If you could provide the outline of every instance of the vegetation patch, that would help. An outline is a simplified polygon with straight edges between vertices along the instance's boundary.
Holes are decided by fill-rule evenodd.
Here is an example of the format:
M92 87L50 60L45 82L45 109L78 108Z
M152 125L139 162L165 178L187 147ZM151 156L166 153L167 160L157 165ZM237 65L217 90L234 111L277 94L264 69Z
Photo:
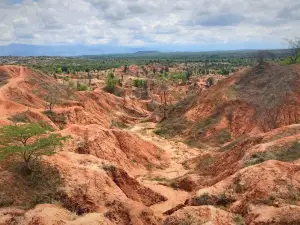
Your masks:
M202 157L201 158L198 163L197 165L197 169L198 167L200 171L206 170L207 169L215 162L215 158L213 158L213 157L209 155L206 155Z
M19 123L25 123L30 122L27 115L27 112L23 112L15 114L8 119L12 121L12 122Z
M243 217L241 215L237 214L236 214L233 219L236 225L246 225L246 224Z
M218 116L213 116L208 118L207 118L198 122L196 125L197 133L200 134L204 133L208 130L214 125L218 123L220 121L220 117Z
M279 149L271 151L261 152L254 153L245 163L245 167L261 163L268 160L276 160L280 161L289 162L294 161L300 158L300 143L297 141L286 147L283 147Z
M237 139L236 139L228 144L220 148L219 151L222 152L228 151L232 149L237 145L243 141L248 137L245 136L243 136L241 137Z
M226 207L229 204L233 202L233 199L229 196L228 196L224 193L221 194L217 196L215 195L210 195L207 193L205 193L192 199L192 203L191 204L196 206L209 205L222 206Z
M135 79L133 82L133 86L139 88L143 88L141 87L147 86L147 80L139 79Z
M186 129L192 125L192 123L185 118L184 115L189 109L196 105L197 97L198 96L194 94L188 96L184 99L171 106L168 108L167 117L160 125L160 129L162 130L162 134L165 136L171 136L183 134Z
M157 135L165 136L166 137L170 137L170 136L183 134L184 131L191 125L189 121L188 121L184 118L175 118L171 120L172 121L167 120L163 122L162 123L158 129L154 131Z
M216 139L219 144L223 144L232 140L231 134L228 130L224 129L222 130L221 130L215 133L215 137Z
M184 73L176 73L178 74L173 74L169 76L169 79L172 80L179 80L183 82L183 83L187 81L187 75Z
M267 197L267 198L262 200L262 203L266 205L273 206L275 199L276 199L274 195L271 195Z
M88 91L89 90L88 85L77 82L76 89L78 91Z
M204 221L199 218L193 217L192 215L186 214L184 218L180 221L181 222L177 224L180 225L201 225L207 223L207 221Z
M9 78L9 74L5 71L0 71L0 87L5 85L6 84L7 84Z
M105 91L109 93L114 94L115 90L116 90L116 86L119 82L119 80L115 77L113 72L110 72L107 77L106 82L106 86L104 87L104 91Z
M112 120L112 126L122 129L125 129L129 127L128 125L114 120Z
M29 208L41 203L52 203L52 202L60 199L60 188L62 184L59 173L56 168L46 164L41 161L41 155L53 155L57 146L61 146L63 141L68 138L57 134L49 134L49 129L41 123L28 123L30 124L14 125L8 125L1 128L0 133L0 158L3 164L3 167L8 167L13 176L6 181L0 183L0 188L1 192L0 197L0 205L5 206L10 205L17 205ZM15 183L8 188L5 188L6 182L12 182ZM3 193L6 197L1 196Z
M229 87L228 91L227 96L229 100L236 100L237 98L237 90L235 85L233 85Z
M296 84L295 80L297 79L298 75L292 66L282 66L268 63L264 63L253 68L243 75L236 85L236 94L238 98L254 107L255 111L254 119L257 120L265 131L269 131L278 127L278 119L280 111L280 106L284 104L288 95L291 102L292 101L298 102L298 97L295 92ZM293 122L297 123L298 121Z
M14 187L8 187L5 182L0 182L0 206L4 207L11 206L18 206L26 209L31 208L38 204L43 204L47 203L52 204L60 200L62 193L62 189L63 183L58 170L55 168L39 161L32 170L28 171L26 165L21 162L16 162L9 167L9 169L13 175L13 184L17 185Z
M67 117L63 114L59 114L53 111L47 110L48 111L44 111L44 113L50 120L56 124L65 125L67 122Z

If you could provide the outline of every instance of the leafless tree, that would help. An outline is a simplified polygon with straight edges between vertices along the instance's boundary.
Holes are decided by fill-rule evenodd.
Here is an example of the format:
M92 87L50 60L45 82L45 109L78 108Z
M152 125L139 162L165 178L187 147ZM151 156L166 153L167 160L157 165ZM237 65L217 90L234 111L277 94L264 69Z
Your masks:
M90 71L88 71L88 77L89 83L88 84L90 88L91 85L91 81L92 77Z
M49 88L48 92L46 96L46 100L48 103L47 107L50 112L52 113L55 106L56 105L60 103L61 103L61 96L59 88L56 86L52 87L49 87Z
M266 61L267 58L273 57L273 54L269 51L265 50L262 50L258 51L255 55L255 57L258 63L258 65L263 65Z
M290 55L291 53L290 59L292 64L295 64L300 57L300 38L298 37L294 39L286 39L286 41L288 44L290 51Z
M166 84L162 83L161 82L159 89L161 101L163 112L163 121L166 117L167 107L167 96L168 88Z

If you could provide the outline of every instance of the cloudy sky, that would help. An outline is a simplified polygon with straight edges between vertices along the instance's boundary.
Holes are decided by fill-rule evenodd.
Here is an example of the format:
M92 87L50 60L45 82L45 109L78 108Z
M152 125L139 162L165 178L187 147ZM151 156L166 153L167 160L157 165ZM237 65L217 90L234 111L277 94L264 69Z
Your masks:
M210 49L271 48L284 47L284 38L291 38L300 35L300 2L293 0L0 0L0 45L7 45L13 43L17 43L37 45L88 45L111 44L122 46L152 46L163 49L167 46L186 46L188 50L201 46Z

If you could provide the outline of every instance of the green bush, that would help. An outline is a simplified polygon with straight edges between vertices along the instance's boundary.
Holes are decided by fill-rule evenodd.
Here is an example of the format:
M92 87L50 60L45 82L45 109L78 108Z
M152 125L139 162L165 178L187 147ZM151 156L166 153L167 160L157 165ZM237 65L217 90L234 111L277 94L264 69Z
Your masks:
M187 80L187 74L185 73L181 73L177 74L173 74L168 77L172 80L181 80L182 82L186 82Z
M217 141L221 144L223 144L232 140L231 135L232 134L228 131L224 129L225 130L222 130L216 133L217 137Z
M207 82L207 84L209 87L215 84L216 82L214 78L213 77L209 77L206 82Z
M55 147L63 144L61 143L68 137L63 137L58 134L48 134L49 128L43 126L39 123L28 123L30 124L18 125L10 125L2 127L0 131L0 159L3 160L7 158L13 159L12 162L20 160L24 162L25 166L28 171L33 171L35 166L39 159L43 155L51 155L55 153Z
M145 80L140 79L136 79L135 78L134 83L133 85L138 88L144 87L146 85L147 81Z
M106 80L106 85L104 89L106 92L113 93L115 92L116 86L119 81L117 78L116 79L114 75L111 71L108 75L107 79Z
M77 85L76 90L79 91L87 91L88 90L88 86L86 84L82 84L78 82Z
M23 113L19 113L14 115L9 118L9 120L10 120L17 123L20 122L24 123L29 122L29 120L27 116L27 112L21 112Z

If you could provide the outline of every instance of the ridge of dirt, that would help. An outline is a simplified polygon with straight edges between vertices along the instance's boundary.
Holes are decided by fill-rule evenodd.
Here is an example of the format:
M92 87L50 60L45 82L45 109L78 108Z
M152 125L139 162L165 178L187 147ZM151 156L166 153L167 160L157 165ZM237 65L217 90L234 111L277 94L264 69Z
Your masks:
M5 197L13 204L0 210L0 224L11 225L19 224L24 225L38 224L43 225L57 224L80 225L86 224L155 225L212 224L216 225L239 224L259 225L264 224L297 224L300 201L300 129L299 124L287 125L298 121L298 100L291 97L291 93L297 95L299 66L286 67L282 68L274 65L266 65L257 72L258 68L242 70L208 89L190 96L183 101L170 107L169 117L161 124L145 121L153 115L147 109L147 102L129 98L124 106L123 99L99 90L73 93L73 99L64 98L64 102L57 103L51 115L45 113L47 102L43 95L47 94L48 85L59 84L53 78L36 74L24 67L11 66L0 67L0 71L6 71L9 75L0 89L0 111L0 124L25 123L13 120L26 117L26 122L30 122L42 120L48 123L58 132L71 137L60 151L52 156L43 157L43 160L57 168L63 181L63 186L60 195L60 207L57 203L47 204L39 204L29 210L15 208L26 201L26 187L5 188L10 184L15 184L14 174L1 168L1 190L11 193ZM280 97L275 106L280 108L279 116L276 121L279 127L265 129L255 120L256 104L245 97L255 98L262 93L269 93L270 87L281 90ZM258 82L262 89L254 93L250 92ZM276 77L283 85L275 82L272 74L278 70ZM280 76L284 73L289 73L287 82ZM291 92L287 91L286 86L292 83ZM247 96L239 95L244 88ZM60 86L63 93L67 93L64 86ZM29 91L40 88L40 93ZM265 76L263 70L270 70ZM260 106L261 99L257 99Z

